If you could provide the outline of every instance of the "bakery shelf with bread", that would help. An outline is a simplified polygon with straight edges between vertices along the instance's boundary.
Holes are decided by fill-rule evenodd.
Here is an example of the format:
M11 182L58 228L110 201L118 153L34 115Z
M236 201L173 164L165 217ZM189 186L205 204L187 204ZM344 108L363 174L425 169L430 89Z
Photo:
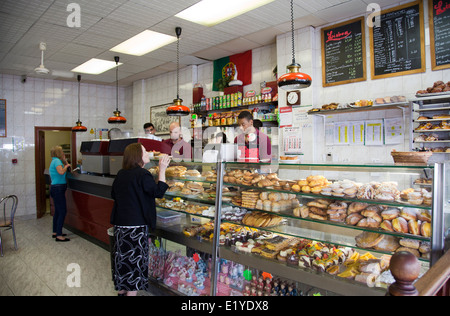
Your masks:
M252 257L258 256L264 261L260 265L270 272L282 271L295 280L304 281L305 275L314 272L314 276L321 276L323 282L334 280L346 281L342 286L351 284L358 288L362 286L369 288L385 288L394 281L389 271L390 255L383 255L377 256L375 252L361 251L331 243L324 243L319 241L276 234L267 236L263 234L256 238L241 242L237 241L229 246L231 251L239 253L241 260L251 262ZM227 250L222 252L227 254Z
M370 232L396 239L401 239L405 238L429 243L431 234L431 214L427 211L418 212L414 209L402 209L378 205L371 205L359 202L348 204L344 202L335 202L325 199L315 199L293 209L291 207L285 210L275 212L264 210L246 209L249 213L240 224L274 233L284 234L293 237L298 237L319 240L323 242L336 242L343 246L359 249L359 245L355 242L356 236L362 232ZM390 254L393 250L380 248L375 250L383 254ZM420 258L427 260L425 256ZM329 233L331 228L333 234Z
M279 179L277 174L273 173L267 174L260 174L256 171L242 170L233 170L226 173L224 180L224 185L239 187L243 189L262 189L270 193L289 194L294 195L300 198L313 198L320 197L326 199L351 202L363 202L371 204L380 204L396 207L411 207L425 209L429 209L431 197L427 195L427 199L414 199L414 195L409 199L407 195L403 196L400 191L396 182L380 182L360 183L348 180L331 181L320 175L309 176L305 179L295 180L283 180ZM421 174L417 174L414 179L419 178ZM413 182L408 180L408 184Z
M444 95L428 96L434 94L426 91L440 90L443 82L436 82L433 87L428 88L428 90L424 90L420 97L413 101L412 124L411 123L413 136L412 148L416 150L433 152L433 154L446 154L450 153L450 96L448 92L444 92Z

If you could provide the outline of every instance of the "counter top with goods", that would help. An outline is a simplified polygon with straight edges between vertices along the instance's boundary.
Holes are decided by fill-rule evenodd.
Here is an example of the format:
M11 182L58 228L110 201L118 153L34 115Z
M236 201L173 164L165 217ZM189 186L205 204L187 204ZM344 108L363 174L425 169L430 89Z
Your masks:
M436 259L431 255L443 238L443 232L435 226L434 207L443 205L443 198L429 187L416 187L415 183L424 178L424 174L436 181L447 181L434 174L436 166L352 165L283 165L231 163L223 164L206 164L182 163L171 167L168 171L170 189L165 198L158 201L159 211L173 210L183 215L182 225L177 223L175 231L168 227L159 229L164 231L164 238L185 244L188 239L189 246L211 253L215 252L215 223L221 223L217 244L220 258L230 260L293 280L320 287L338 294L348 295L359 293L370 295L384 295L386 288L393 280L388 267L390 256L398 251L408 251L418 257L424 273ZM224 167L223 177L216 171Z

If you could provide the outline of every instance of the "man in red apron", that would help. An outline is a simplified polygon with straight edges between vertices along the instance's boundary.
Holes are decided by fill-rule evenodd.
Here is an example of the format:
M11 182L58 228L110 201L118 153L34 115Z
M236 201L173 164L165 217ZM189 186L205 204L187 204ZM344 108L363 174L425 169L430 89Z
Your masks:
M170 131L170 138L162 142L162 147L161 152L165 154L171 155L175 159L184 159L188 161L192 160L192 149L191 145L187 142L183 140L183 137L179 123L175 122L170 125L169 129Z
M238 145L238 155L237 153L238 162L248 162L253 163L266 162L270 162L272 158L272 149L271 142L268 136L261 132L253 126L253 118L251 113L247 111L242 111L238 118L238 123L243 133L235 138L234 143Z

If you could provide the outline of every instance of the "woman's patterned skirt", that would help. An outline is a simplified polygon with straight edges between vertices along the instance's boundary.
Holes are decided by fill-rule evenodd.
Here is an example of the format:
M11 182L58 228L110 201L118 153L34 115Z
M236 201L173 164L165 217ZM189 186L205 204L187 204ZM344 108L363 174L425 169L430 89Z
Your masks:
M114 235L115 243L113 256L114 260L113 267L114 265L113 278L116 291L137 291L142 290L147 291L149 286L149 249L148 226L134 226L130 227L118 226L114 226Z

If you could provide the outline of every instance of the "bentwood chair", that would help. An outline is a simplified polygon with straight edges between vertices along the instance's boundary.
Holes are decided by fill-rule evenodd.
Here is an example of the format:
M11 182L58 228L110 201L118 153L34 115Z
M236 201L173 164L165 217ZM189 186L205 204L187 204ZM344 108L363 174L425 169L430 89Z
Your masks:
M18 249L17 244L15 233L14 221L14 217L16 212L18 202L18 198L14 195L10 195L5 197L0 200L0 211L3 207L3 217L0 216L0 253L1 257L3 257L2 234L3 231L12 230L13 237L14 241L15 249L16 251ZM10 216L11 217L7 218L7 210L10 210Z

